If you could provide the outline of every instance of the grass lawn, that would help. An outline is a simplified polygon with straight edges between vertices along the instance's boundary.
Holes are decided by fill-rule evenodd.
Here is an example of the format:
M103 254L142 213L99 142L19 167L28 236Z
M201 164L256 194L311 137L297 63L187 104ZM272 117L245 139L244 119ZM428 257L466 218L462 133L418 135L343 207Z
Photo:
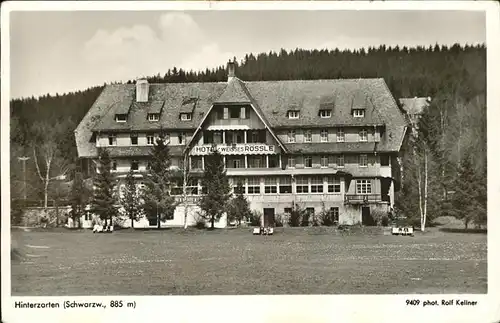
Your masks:
M94 234L89 230L60 230L33 232L12 231L13 244L23 256L12 261L12 296L115 295L171 295L250 294L367 294L426 293L487 293L487 234L471 234L442 232L433 227L426 233L417 232L413 238L379 234L339 234L332 228L277 228L274 236L252 236L250 228L204 231L175 229L159 231L116 231L111 234Z

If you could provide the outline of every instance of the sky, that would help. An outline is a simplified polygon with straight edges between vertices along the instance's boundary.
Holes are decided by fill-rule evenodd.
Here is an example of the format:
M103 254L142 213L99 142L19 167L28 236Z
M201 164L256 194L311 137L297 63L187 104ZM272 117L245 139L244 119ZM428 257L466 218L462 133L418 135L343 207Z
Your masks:
M314 49L359 48L384 44L406 46L462 43L474 44L486 42L485 12L449 11L112 11L87 11L27 12L11 12L10 24L11 98L26 97L75 91L113 81L125 81L139 77L163 74L172 67L197 70L223 65L235 55L239 61L246 54L298 48Z

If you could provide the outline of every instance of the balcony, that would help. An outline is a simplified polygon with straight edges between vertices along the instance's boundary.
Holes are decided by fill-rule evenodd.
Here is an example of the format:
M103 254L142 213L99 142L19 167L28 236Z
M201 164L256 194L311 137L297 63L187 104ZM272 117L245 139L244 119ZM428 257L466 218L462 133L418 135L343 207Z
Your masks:
M344 202L347 204L364 204L381 202L382 198L380 194L345 194L345 197Z

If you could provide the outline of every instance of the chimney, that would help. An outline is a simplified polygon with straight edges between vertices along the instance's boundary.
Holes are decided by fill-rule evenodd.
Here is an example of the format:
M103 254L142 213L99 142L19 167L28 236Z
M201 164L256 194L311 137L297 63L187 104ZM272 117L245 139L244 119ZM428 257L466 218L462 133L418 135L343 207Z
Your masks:
M228 77L228 83L233 79L235 78L235 62L231 62L231 60L230 59L227 65Z
M138 79L136 82L136 102L148 102L149 86L149 82L145 79Z

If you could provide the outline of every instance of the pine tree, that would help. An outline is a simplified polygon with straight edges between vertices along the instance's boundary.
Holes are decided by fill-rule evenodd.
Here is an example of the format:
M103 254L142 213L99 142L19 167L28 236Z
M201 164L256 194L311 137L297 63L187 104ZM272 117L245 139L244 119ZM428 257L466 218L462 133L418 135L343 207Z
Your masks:
M137 221L140 217L142 213L142 207L140 199L140 194L135 182L133 175L133 171L131 169L126 177L125 182L125 186L121 200L121 202L125 216L131 220L131 227L134 228L134 221Z
M145 178L145 188L143 192L144 206L144 211L151 217L156 217L157 223L157 227L161 228L161 222L172 216L177 205L174 197L170 193L172 185L171 160L169 148L166 142L166 135L162 130L151 149L150 156L149 172Z
M205 166L204 175L202 181L202 186L206 189L206 193L200 200L200 207L205 213L204 217L210 219L211 225L211 229L214 229L215 220L219 220L225 212L227 204L231 196L231 190L224 166L223 157L217 150L215 146L212 146L213 152L205 158Z
M99 164L97 173L94 180L94 192L92 204L92 210L99 216L101 220L104 220L104 225L107 226L109 221L109 225L112 225L112 217L117 215L117 210L115 206L114 188L115 188L116 181L114 177L111 173L111 162L109 154L106 149L100 149L98 153L98 160Z
M238 225L239 226L244 218L249 218L251 214L251 210L250 210L248 201L244 195L244 188L241 182L239 181L235 191L235 195L230 201L228 207L228 221L233 221L233 220L237 221Z
M72 210L71 208L70 216L73 221L73 223L78 222L78 228L82 227L80 219L82 215L84 215L86 205L88 201L88 191L84 185L82 173L78 170L75 173L72 185L71 192L71 200Z

